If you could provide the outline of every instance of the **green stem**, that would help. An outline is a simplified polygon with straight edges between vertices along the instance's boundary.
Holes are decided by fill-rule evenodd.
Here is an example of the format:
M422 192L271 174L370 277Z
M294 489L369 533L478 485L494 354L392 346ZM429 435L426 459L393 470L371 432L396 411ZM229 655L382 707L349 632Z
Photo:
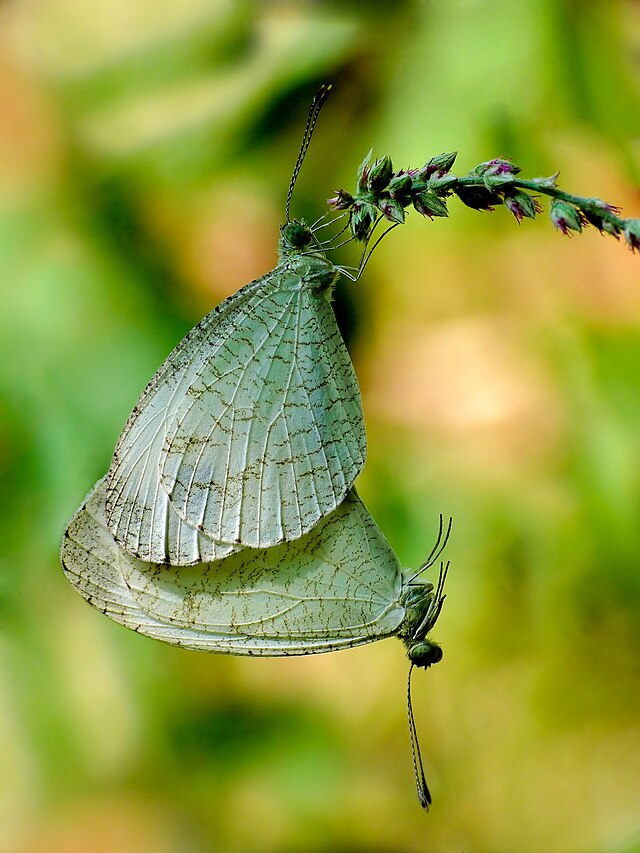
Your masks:
M512 181L506 182L496 189L496 191L509 187L527 190L534 193L541 194L570 203L579 209L593 214L611 225L617 230L624 230L626 220L618 216L610 207L597 198L586 198L569 193L549 183L547 179L537 179L527 180L514 177ZM458 185L469 187L487 188L482 176L469 175L456 180Z

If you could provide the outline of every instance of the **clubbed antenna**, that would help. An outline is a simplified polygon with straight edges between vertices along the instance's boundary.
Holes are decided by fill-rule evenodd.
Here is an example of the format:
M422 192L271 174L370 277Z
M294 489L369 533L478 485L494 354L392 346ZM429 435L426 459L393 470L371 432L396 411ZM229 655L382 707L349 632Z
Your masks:
M411 676L415 665L411 663L408 674L407 689L407 706L410 740L415 779L418 797L420 804L424 810L428 812L432 801L430 792L426 781L413 710L411 692Z
M323 84L315 95L310 108L306 126L297 160L293 172L288 192L286 203L286 222L290 223L290 204L295 184L311 140L312 136L319 113L330 93L332 86Z

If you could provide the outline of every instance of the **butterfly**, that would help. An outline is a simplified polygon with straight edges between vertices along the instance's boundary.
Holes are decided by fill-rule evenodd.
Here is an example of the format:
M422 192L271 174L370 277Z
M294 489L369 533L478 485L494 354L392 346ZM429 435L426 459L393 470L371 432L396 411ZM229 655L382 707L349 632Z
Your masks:
M179 343L146 387L122 431L107 475L105 505L108 526L115 539L130 554L148 562L188 565L224 557L243 547L268 547L300 538L344 501L366 459L366 445L361 398L356 376L329 301L342 268L329 261L313 227L288 217L292 191L320 109L331 87L323 87L314 100L287 198L287 222L281 229L278 266L223 301Z
M402 572L396 555L353 488L344 501L301 538L265 549L244 548L224 558L187 567L175 567L137 559L124 551L108 529L105 507L107 483L104 479L96 485L69 524L62 541L61 560L67 578L88 602L118 623L153 638L182 648L238 655L279 656L329 652L395 636L403 640L410 662L409 679L414 666L426 668L442 659L441 647L428 637L442 609L447 566L442 568L436 587L418 578L440 555L449 536L450 524L444 536L441 517L438 539L426 562L417 572ZM408 688L409 724L419 798L426 809L431 800L424 776Z

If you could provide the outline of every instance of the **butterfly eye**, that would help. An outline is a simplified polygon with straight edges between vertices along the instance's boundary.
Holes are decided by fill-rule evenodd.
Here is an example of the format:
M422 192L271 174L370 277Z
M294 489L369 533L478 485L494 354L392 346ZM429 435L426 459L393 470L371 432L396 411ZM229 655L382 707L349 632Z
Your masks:
M285 249L302 249L308 246L313 239L311 231L303 222L293 220L282 227L282 244Z
M418 667L427 668L436 663L442 660L443 654L442 648L436 643L430 640L426 640L416 644L409 649L408 656L414 665Z

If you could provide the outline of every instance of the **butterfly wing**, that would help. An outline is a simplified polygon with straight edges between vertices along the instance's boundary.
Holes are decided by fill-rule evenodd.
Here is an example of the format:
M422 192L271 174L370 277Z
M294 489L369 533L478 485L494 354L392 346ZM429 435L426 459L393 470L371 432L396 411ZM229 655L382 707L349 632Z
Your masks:
M110 530L126 551L146 561L184 565L220 558L236 550L235 546L217 542L186 523L173 510L166 492L160 484L159 463L169 427L181 403L198 375L203 371L208 355L216 350L253 294L268 284L271 273L245 287L223 302L200 322L177 346L156 373L139 399L120 436L107 477L106 510Z
M341 503L363 465L366 449L360 394L355 374L328 300L309 289L282 286L267 293L258 290L235 318L234 327L207 360L179 404L166 439L160 464L162 483L178 516L217 541L262 548L301 537Z
M233 295L196 326L167 359L140 398L118 442L108 476L106 507L111 532L129 553L144 560L184 565L225 556L240 545L263 547L299 537L340 504L364 463L366 445L359 387L328 300L307 288L289 287L283 269L278 269ZM200 531L202 536L190 535L188 527ZM175 513L182 522L177 535Z
M288 655L330 651L358 645L395 634L406 613L400 602L402 577L396 556L353 489L343 504L300 540L266 549L244 549L218 562L189 567L169 567L143 562L125 553L109 533L104 512L105 483L99 482L72 520L63 539L61 557L66 576L88 601L117 622L156 639L193 649L248 655Z

